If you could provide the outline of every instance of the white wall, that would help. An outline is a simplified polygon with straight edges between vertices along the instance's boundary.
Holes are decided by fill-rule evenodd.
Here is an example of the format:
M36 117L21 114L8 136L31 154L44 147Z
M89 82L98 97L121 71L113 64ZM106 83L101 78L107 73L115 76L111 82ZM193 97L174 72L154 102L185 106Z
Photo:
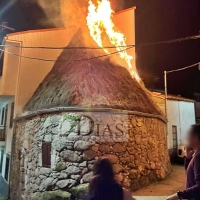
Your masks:
M190 102L185 102L181 101L179 102L180 114L181 130L180 137L183 141L186 136L186 134L190 125L195 124L195 110L194 103Z
M172 128L173 124L175 126L177 126L178 144L179 145L183 142L186 136L187 131L190 125L194 124L195 122L195 114L194 103L192 102L177 101L173 100L169 100L167 101L168 125L168 149L172 149L173 147Z
M168 136L167 134L168 142L168 149L172 149L173 147L172 128L172 126L177 126L177 129L178 139L180 135L180 127L179 110L178 101L176 101L168 100L167 103L167 110L168 126ZM178 143L180 142L179 140Z

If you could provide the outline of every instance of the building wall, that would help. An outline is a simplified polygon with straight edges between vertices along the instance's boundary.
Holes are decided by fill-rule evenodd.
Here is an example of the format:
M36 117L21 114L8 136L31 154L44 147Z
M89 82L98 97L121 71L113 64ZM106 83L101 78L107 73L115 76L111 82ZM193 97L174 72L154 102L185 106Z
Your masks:
M115 26L123 33L126 39L126 44L129 45L135 45L135 10L136 8L134 7L129 9L116 13L113 18ZM130 49L129 50L128 48L127 53L133 57L131 64L132 64L134 70L136 70L136 62L135 47Z
M178 144L179 145L183 142L186 136L187 130L189 127L191 125L195 123L195 114L194 103L192 102L176 101L172 100L168 100L167 102L168 114L168 148L171 149L173 148L173 143L172 126L177 126Z
M180 111L180 118L181 126L180 135L181 141L182 143L185 138L186 138L186 134L188 130L189 126L192 126L190 125L195 124L195 106L193 102L184 102L180 101L179 103Z
M20 62L20 57L9 54L5 52L4 55L4 61L2 75L0 78L1 82L0 87L0 95L15 95L16 91L17 82L17 78L18 70ZM19 42L6 42L5 45L12 46L12 45L17 47L13 48L14 47L6 47L5 51L7 51L13 54L15 54L19 55L21 51Z
M1 112L0 117L0 122L2 118L2 109L8 106L7 117L7 119L6 124L2 124L6 126L6 138L5 145L4 147L0 147L4 149L3 161L2 168L2 172L0 175L0 194L4 195L6 198L8 195L9 187L10 171L11 155L12 147L13 129L14 123L11 129L10 126L10 122L11 110L11 106L14 101L14 97L10 97L10 98L11 99L6 102L0 104L0 108ZM5 179L6 167L8 171L8 176L7 180ZM9 165L6 166L6 159L9 158ZM4 116L5 118L5 113ZM1 158L0 160L1 162Z
M69 190L70 187L79 185L81 187L82 183L87 183L91 180L93 164L99 157L108 158L113 163L116 179L126 188L134 190L145 187L152 182L164 179L170 173L171 169L167 148L165 141L165 122L157 118L153 118L129 114L125 112L80 112L64 111L61 113L55 113L32 116L25 119L18 120L16 126L16 133L14 137L13 163L16 163L12 167L11 196L11 200L19 199L22 194L22 188L25 188L24 196L31 200L35 199L40 200L45 199L45 196L52 194L52 190L56 193L60 195ZM49 149L44 148L48 141ZM78 199L84 199L79 197L73 196Z
M167 134L168 142L168 149L173 149L173 141L172 130L172 126L177 126L178 143L180 143L180 125L179 108L179 103L178 101L174 101L168 100L167 103L167 107L168 111L167 109L168 125L168 136Z
M173 141L172 126L176 126L177 127L178 145L180 145L184 140L186 136L187 131L190 125L195 123L195 113L194 102L190 102L174 100L169 100L168 98L167 103L167 108L168 126L167 130L168 134L167 137L168 149L172 151L173 147ZM160 96L153 95L153 98L156 103L162 111L164 114L165 112L165 100L163 96L159 97Z
M166 99L155 96L152 95L152 97L154 101L160 109L165 116L165 111L166 113L165 108L165 100Z
M33 94L36 89L50 70L51 70L55 62L54 61L50 62L45 61L33 60L21 57L19 61L19 66L17 72L16 71L17 83L16 81L17 89L15 95L16 110L15 111L16 114L20 113L22 108L25 104L30 98ZM4 45L10 44L15 45L18 41L21 47L36 47L40 46L49 47L66 47L74 34L78 28L69 28L67 29L52 29L48 30L36 31L24 32L15 34L11 34L7 36L6 44ZM62 49L51 50L43 49L22 48L21 52L17 52L22 56L40 58L45 59L56 60L61 53ZM16 61L16 56L12 55L6 55L4 58L4 71L3 76L10 73L11 67L10 63L15 63L15 66L12 67L16 69L18 65L17 65ZM7 85L10 80L6 77ZM6 51L9 51L9 49L6 48Z
M196 114L196 120L199 125L200 123L200 102L196 102L195 104Z

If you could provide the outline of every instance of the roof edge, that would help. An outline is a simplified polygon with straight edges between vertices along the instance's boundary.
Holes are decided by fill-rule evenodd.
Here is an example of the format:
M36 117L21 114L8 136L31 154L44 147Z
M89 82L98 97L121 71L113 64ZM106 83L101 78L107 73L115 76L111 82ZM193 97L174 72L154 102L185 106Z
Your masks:
M179 96L175 95L168 94L167 97L168 100L177 101L181 101L195 103L195 101L194 100ZM151 94L154 98L155 97L162 99L165 99L165 95L161 93L155 92L151 92Z
M156 118L164 122L165 123L167 122L166 118L161 115L157 115L146 113L135 111L125 110L121 110L109 108L105 107L107 108L87 108L75 106L73 107L53 107L48 109L44 109L32 112L24 113L24 115L22 116L17 117L13 120L18 121L24 119L25 119L39 115L44 114L57 113L55 112L59 113L67 111L68 112L101 112L121 114L129 114L141 116L148 117Z
M53 31L60 30L64 30L72 28L75 28L75 26L70 26L72 27L68 27L54 28L44 29L30 30L23 31L12 33L7 34L6 37L12 36L15 35L26 34L31 33L42 32Z

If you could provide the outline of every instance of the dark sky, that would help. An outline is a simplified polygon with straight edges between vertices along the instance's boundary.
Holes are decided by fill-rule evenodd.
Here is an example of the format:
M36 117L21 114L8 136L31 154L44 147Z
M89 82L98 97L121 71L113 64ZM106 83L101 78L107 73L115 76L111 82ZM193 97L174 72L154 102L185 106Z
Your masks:
M163 41L195 35L198 35L200 31L200 0L125 0L125 9L136 5L136 37L137 67L142 78L145 84L148 88L163 89L163 74L164 70L170 70L184 67L196 63L200 61L200 39L170 44L165 44L140 48L139 47L140 44ZM34 3L34 0L0 0L0 24L4 21L8 22L11 27L16 28L16 31L21 31L31 29L37 29L54 27L52 25L45 26L40 23L41 19L45 19L45 15L39 7ZM193 97L193 92L200 92L200 72L197 67L181 72L173 73L168 75L168 87L169 93L183 96L191 98ZM11 2L12 4L6 10L4 6ZM0 41L6 32L2 33L0 31ZM118 1L120 5L123 0L112 0L116 2Z

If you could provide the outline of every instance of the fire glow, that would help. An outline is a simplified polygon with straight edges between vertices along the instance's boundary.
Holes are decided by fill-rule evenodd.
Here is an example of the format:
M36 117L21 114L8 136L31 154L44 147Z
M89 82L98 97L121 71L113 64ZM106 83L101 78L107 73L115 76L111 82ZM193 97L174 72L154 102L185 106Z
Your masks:
M103 48L106 53L110 54L109 50L105 48L104 49L103 41L103 37L104 31L108 37L111 44L115 46L121 58L125 60L127 64L130 73L137 81L141 81L137 72L133 67L131 63L133 57L127 53L126 48L127 50L126 39L124 35L124 34L119 31L115 31L115 26L112 19L114 12L111 7L109 0L105 0L97 1L97 6L91 1L93 0L89 0L88 12L87 21L88 29L89 27L91 37L92 37L99 47Z

